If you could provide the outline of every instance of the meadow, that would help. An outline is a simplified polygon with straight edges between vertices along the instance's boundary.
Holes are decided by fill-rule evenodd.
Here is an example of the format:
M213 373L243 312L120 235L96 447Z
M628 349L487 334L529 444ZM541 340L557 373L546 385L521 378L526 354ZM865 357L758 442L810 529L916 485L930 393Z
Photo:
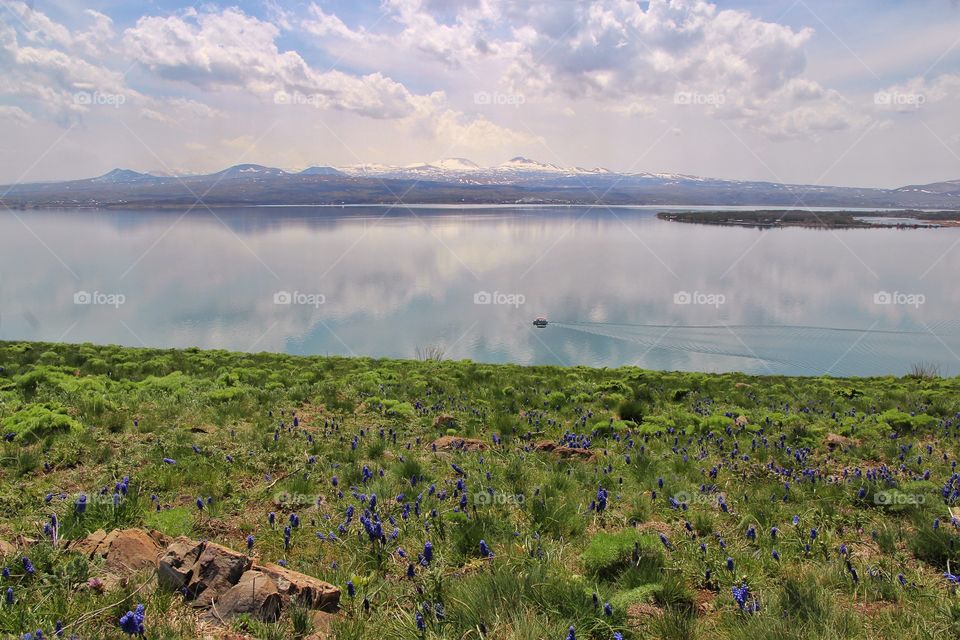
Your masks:
M952 510L960 493L957 465L960 424L960 382L921 369L904 378L803 378L486 364L428 359L416 361L6 342L0 344L0 534L2 557L0 636L119 638L140 633L119 620L142 604L144 638L460 638L605 640L639 638L804 639L960 637L960 512ZM241 616L211 627L177 591L162 588L150 572L104 585L102 564L63 547L96 530L130 527L207 539L330 582L342 590L339 613L320 616L298 605L286 608L277 623Z

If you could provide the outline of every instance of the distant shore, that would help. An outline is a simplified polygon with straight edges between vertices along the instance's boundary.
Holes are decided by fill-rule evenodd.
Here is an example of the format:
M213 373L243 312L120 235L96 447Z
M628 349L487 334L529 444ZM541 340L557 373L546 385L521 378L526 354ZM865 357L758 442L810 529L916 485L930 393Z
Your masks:
M882 210L863 212L855 214L845 210L829 211L789 210L758 210L754 211L686 211L682 212L662 211L657 214L658 219L674 222L726 226L740 226L762 228L778 228L793 227L827 229L933 229L960 226L960 211Z

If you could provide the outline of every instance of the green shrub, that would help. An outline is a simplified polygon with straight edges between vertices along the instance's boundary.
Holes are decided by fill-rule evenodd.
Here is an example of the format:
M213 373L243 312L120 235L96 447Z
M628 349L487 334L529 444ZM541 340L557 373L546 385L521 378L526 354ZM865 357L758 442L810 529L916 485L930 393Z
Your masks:
M41 403L30 405L3 420L2 425L5 433L13 433L17 441L31 442L56 434L82 431L82 425L67 413L65 408L55 403Z

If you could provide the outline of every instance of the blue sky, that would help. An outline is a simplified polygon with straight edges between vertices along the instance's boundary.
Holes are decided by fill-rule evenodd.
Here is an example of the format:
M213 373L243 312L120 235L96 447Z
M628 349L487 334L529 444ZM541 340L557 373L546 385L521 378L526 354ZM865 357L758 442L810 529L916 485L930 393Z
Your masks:
M815 0L735 2L595 0L420 0L199 3L58 2L0 0L0 182L87 177L118 166L160 173L206 172L244 161L288 168L365 163L408 164L462 156L488 166L521 155L556 164L806 183L888 187L960 178L960 5L950 0L820 2Z

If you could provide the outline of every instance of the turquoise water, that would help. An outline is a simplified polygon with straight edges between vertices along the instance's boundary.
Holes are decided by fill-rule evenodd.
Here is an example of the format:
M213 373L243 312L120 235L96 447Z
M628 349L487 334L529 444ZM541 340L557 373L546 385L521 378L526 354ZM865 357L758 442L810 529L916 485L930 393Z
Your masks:
M611 366L633 364L648 368L813 375L903 374L918 361L936 362L944 373L960 374L960 229L866 230L757 229L668 223L655 219L657 209L535 208L307 208L281 207L206 211L7 211L0 214L0 338L326 354L409 357L437 345L447 358L502 362ZM541 314L552 321L546 329L533 328L531 321Z

